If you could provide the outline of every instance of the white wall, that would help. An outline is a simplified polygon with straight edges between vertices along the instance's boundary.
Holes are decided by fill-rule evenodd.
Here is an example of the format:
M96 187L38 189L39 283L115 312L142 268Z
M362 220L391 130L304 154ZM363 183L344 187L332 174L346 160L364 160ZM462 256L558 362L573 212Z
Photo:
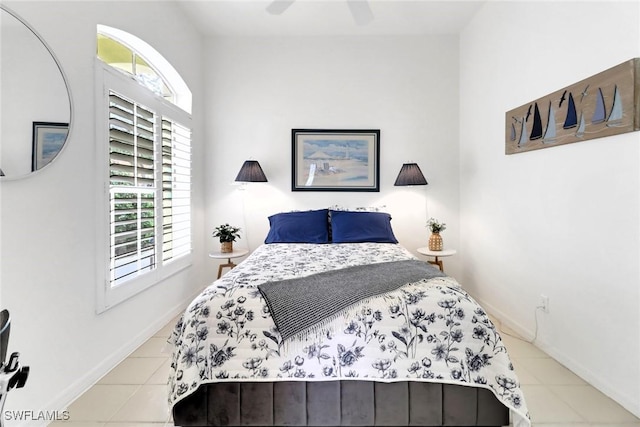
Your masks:
M636 132L509 156L504 155L504 112L640 55L640 4L636 2L487 2L463 33L460 42L460 106L461 262L464 267L462 279L466 286L507 324L530 336L534 335L534 311L541 293L549 296L550 313L541 314L537 345L640 417L640 279L639 268L640 178L640 133Z
M203 236L196 234L194 244L196 258L192 267L99 315L96 314L96 272L102 260L97 258L95 203L103 193L103 183L96 174L95 156L98 145L95 140L94 75L96 24L100 23L125 30L148 42L176 67L194 94L194 230L203 229L202 63L201 58L201 39L176 5L168 2L155 2L151 11L147 2L10 2L6 4L35 28L55 52L70 82L74 114L68 143L61 155L47 167L25 179L1 182L1 307L11 310L12 327L9 351L20 351L21 363L32 367L26 388L12 391L7 401L6 410L60 410L171 319L207 281L202 274L206 256Z
M351 208L363 206L383 206L393 216L392 225L397 237L404 246L413 251L427 243L425 204L430 214L451 225L443 235L446 245L456 247L458 240L458 40L456 36L435 37L305 37L271 38L236 37L209 39L206 48L207 102L207 206L207 232L209 236L215 226L226 222L248 229L251 250L263 242L268 230L268 216L274 213L296 209L323 208L337 204ZM381 129L380 193L337 192L291 192L291 128L336 129ZM239 191L232 183L243 162L251 157L260 162L269 182L249 185L246 191ZM393 187L402 163L413 160L419 164L429 183L426 187ZM458 265L455 257L446 263L448 272L455 275ZM220 244L210 237L208 247L215 250ZM246 246L246 236L235 244Z

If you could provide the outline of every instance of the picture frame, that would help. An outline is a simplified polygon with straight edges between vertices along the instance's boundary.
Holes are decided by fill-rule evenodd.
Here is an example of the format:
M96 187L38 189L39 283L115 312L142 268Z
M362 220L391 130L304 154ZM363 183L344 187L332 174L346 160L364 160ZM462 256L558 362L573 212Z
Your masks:
M52 161L57 155L63 147L67 137L69 124L58 122L33 122L32 143L32 172L40 169Z
M292 191L339 191L362 192L380 192L380 183L379 179L380 161L380 129L292 129Z

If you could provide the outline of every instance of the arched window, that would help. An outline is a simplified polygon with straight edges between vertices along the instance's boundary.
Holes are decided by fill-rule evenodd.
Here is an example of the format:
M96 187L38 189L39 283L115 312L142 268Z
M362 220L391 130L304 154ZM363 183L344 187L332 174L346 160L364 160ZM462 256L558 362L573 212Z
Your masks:
M143 85L147 87L153 92L191 114L192 95L186 84L174 67L161 55L144 41L121 30L103 25L97 25L97 57L105 63L134 77Z
M101 177L105 184L105 195L102 206L105 266L101 272L98 311L102 311L159 282L191 263L191 93L184 81L164 57L142 40L121 30L99 25L97 29L97 53L96 82L99 93L96 97L97 135L100 146Z

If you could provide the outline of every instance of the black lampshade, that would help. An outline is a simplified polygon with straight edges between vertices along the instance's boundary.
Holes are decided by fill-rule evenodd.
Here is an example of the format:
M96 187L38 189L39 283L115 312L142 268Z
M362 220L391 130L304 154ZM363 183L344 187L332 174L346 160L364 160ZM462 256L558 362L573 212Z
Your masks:
M402 167L394 184L394 186L403 186L424 185L428 184L418 165L415 163L404 163Z
M252 160L246 160L242 166L235 180L241 182L267 182L267 179L258 161Z

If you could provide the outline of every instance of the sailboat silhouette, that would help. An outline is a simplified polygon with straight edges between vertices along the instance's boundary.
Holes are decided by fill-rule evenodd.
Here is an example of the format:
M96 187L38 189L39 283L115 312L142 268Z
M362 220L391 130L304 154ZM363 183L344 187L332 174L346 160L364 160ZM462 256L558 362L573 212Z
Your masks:
M551 143L555 142L556 136L556 132L555 113L551 102L549 102L548 117L546 129L544 134L543 141L545 143Z
M613 105L610 114L607 120L607 126L621 126L622 124L623 112L622 103L618 89L616 84L614 90Z
M525 144L526 144L527 140L526 134L527 135L526 121L525 117L522 118L522 122L520 138L517 145L519 147Z
M534 112L534 119L531 133L530 138L530 140L534 140L539 139L542 137L542 125L541 118L537 102L535 103Z
M602 88L598 88L596 102L596 107L590 123L595 124L605 121L605 114L606 109L602 92Z
M563 127L565 129L569 129L577 126L577 117L574 99L572 94L570 91L568 102L567 113Z
M585 122L582 110L581 112L578 127L578 128L575 135L577 137L581 137L584 135L585 127Z

